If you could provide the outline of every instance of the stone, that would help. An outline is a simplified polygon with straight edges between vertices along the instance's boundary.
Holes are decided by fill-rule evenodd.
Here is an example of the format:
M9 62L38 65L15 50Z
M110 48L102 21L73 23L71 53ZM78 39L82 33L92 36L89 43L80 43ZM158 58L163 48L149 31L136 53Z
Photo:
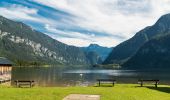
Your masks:
M71 94L67 96L62 100L100 100L100 95L94 95L80 94Z

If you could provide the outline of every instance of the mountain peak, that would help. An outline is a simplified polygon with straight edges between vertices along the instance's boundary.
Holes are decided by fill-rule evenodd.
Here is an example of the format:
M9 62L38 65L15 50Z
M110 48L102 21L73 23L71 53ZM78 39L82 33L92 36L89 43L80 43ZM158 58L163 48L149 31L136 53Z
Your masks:
M128 40L121 43L114 48L114 49L107 58L104 62L104 64L109 64L116 63L121 64L125 62L136 53L141 46L145 43L154 38L157 37L169 34L170 32L170 13L168 14L166 14L160 17L156 23L154 25L147 27L136 33L137 34Z
M160 17L160 19L165 18L170 18L170 13L163 15Z
M166 14L160 17L156 23L156 25L160 25L161 24L166 25L170 25L169 22L170 24L170 13L168 14Z
M86 52L95 52L103 59L101 60L105 60L109 53L111 52L112 48L110 47L111 48L107 47L104 47L97 44L91 44L87 47L82 47L82 49Z
M89 47L99 47L101 45L95 44L90 44Z

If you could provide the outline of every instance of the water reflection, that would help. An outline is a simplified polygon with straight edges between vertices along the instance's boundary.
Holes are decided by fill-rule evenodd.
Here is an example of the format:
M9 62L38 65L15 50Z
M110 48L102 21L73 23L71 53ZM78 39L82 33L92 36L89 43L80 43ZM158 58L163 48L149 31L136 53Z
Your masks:
M12 73L12 80L35 80L37 85L42 86L73 86L77 85L84 86L91 85L95 84L96 80L96 79L103 78L112 78L117 80L119 84L120 83L137 83L137 80L140 79L160 79L163 85L164 84L169 84L170 75L169 71L144 71L126 70L84 70L69 70L61 68L52 67L46 68L21 68L17 67L19 68L13 68Z

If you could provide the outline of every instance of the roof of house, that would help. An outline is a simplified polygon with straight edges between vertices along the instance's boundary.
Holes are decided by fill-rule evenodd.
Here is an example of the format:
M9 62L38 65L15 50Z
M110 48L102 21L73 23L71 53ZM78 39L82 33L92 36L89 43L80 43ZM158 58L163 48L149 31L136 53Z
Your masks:
M12 65L13 63L9 60L7 58L1 57L0 58L0 65Z

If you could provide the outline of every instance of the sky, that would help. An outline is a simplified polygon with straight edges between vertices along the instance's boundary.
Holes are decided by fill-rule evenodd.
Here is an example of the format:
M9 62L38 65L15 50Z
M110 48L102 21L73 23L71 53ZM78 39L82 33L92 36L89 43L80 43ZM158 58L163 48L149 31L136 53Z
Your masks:
M113 47L126 40L130 38L134 35L139 31L147 26L153 25L161 16L165 14L170 13L170 0L0 0L0 15L13 20L22 22L30 26L36 30L40 31L59 41L67 44L81 47L83 46L87 46L92 43L94 44L98 44L102 46Z

